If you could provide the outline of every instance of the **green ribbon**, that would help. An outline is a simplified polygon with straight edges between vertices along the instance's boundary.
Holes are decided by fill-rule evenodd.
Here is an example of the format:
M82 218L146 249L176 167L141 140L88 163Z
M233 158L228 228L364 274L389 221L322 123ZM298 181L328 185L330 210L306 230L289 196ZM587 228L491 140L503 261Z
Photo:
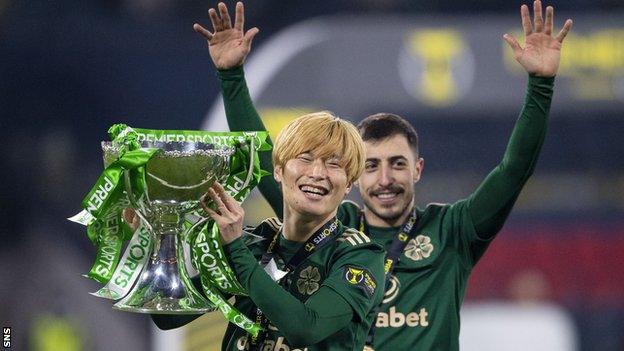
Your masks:
M121 219L121 212L130 205L125 191L124 180L124 172L132 171L138 176L134 178L144 179L144 166L159 149L138 149L126 151L106 168L97 180L95 185L82 202L83 210L79 215L81 220L87 218L86 222L78 222L88 226L87 231L88 238L97 246L96 260L87 276L102 283L106 283L110 280L119 260L123 241L127 240L131 234ZM144 186L133 188L140 193ZM73 220L76 216L69 219ZM80 215L85 213L89 215Z
M124 254L111 278L106 285L96 292L91 295L114 300L120 299L128 293L141 272L143 267L148 262L150 250L152 243L152 237L142 223L137 229L127 246Z
M267 140L268 132L221 132L158 130L131 128L123 124L115 124L108 131L118 157L107 166L82 202L83 211L68 219L87 226L87 236L97 247L96 261L87 276L107 285L94 294L101 297L116 299L123 297L138 278L137 272L142 263L131 256L133 248L148 247L142 226L134 235L122 219L122 210L135 205L141 206L145 193L145 165L160 150L156 148L141 148L140 143L144 141L183 142L200 142L236 148L230 159L230 174L222 184L227 192L241 203L262 178L270 173L261 169L257 152L271 150ZM212 220L203 217L199 209L186 216L185 227L185 241L191 245L193 266L200 272L203 289L209 300L218 307L228 320L256 336L261 328L239 312L222 297L219 290L229 294L247 295L226 260L222 249L218 227ZM132 239L124 255L120 259L123 243ZM126 182L130 182L131 194L126 194Z
M169 130L154 130L148 129L134 128L132 129L136 134L136 141L141 142L141 141L184 142L200 142L218 145L223 145L232 146L238 143L244 142L250 138L255 138L254 142L256 151L271 151L271 146L266 141L269 133L265 131L253 132L217 132ZM124 133L124 125L115 125L118 126L115 130L121 134Z
M222 249L218 227L213 221L208 221L201 229L197 235L192 246L192 262L194 267L200 272L200 276L224 292L235 295L247 295L246 291L243 289L229 265Z
M259 324L254 322L234 308L219 292L218 290L214 289L210 282L202 275L201 281L204 292L208 299L220 310L227 320L238 326L256 338L262 328Z

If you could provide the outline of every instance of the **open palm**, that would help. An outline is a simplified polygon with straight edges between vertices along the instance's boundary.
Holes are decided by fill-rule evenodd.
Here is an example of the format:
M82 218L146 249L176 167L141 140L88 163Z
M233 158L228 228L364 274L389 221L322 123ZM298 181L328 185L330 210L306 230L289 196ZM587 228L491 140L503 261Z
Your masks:
M211 8L209 11L209 15L214 31L212 33L197 23L193 25L194 30L204 37L207 41L210 55L217 69L227 69L236 67L242 65L250 51L253 38L259 31L257 28L252 28L245 33L243 28L244 26L244 5L240 2L236 4L236 11L234 27L232 27L231 20L226 6L223 2L218 4L219 16L216 10Z
M524 67L527 72L538 76L551 77L557 74L559 66L562 43L572 26L572 20L568 19L556 37L552 37L553 25L553 9L550 5L546 9L546 18L545 23L542 17L542 8L541 1L534 1L534 29L529 16L529 10L526 5L522 5L521 10L521 16L525 39L525 45L523 49L516 39L511 35L505 33L504 38L512 49L516 60Z

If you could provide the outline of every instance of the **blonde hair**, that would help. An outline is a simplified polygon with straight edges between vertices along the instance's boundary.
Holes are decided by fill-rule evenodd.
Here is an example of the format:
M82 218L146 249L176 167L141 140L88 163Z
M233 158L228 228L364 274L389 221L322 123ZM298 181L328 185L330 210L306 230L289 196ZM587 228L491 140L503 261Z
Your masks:
M282 129L275 140L272 155L273 165L282 167L289 160L304 152L313 151L315 157L326 159L333 157L337 157L341 166L345 171L348 181L352 183L359 178L364 168L365 157L364 144L360 135L355 126L348 121L340 118L327 111L322 111L301 116L290 122Z

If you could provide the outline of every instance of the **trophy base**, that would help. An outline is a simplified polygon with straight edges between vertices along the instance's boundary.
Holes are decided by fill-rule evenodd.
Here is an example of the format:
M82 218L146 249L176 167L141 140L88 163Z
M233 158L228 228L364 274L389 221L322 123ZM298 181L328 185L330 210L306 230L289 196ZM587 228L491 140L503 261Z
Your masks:
M129 312L156 314L170 314L174 315L187 314L201 314L216 310L215 306L202 296L189 277L183 260L179 262L178 257L184 258L182 238L178 231L155 234L154 250L150 259L143 269L139 280L130 292L113 306L113 308Z
M194 307L184 307L180 306L179 302L174 299L165 298L150 300L150 305L154 307L140 307L116 304L112 307L117 310L136 313L169 315L194 315L208 313L216 310L216 307L210 306Z
M215 181L225 181L229 175L230 158L234 153L234 147L192 142L175 142L143 141L140 146L160 149L145 165L144 182L137 178L138 173L132 170L124 171L124 182L126 194L130 203L147 228L151 242L149 250L149 261L145 262L137 281L127 294L112 307L118 310L137 313L181 315L179 314L203 314L217 309L210 301L199 292L202 288L198 283L196 287L188 274L186 263L192 255L185 246L185 215L197 209L199 200ZM110 143L102 143L104 162L107 167L118 159L124 147ZM133 260L132 250L128 257Z

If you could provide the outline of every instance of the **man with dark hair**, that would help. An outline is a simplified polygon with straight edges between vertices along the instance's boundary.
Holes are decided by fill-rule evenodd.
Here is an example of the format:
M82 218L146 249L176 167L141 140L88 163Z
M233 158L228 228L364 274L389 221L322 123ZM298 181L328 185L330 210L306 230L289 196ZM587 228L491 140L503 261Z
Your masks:
M451 204L431 204L422 209L415 206L414 186L420 179L425 161L419 157L415 130L397 115L379 114L367 117L359 126L366 148L365 170L356 183L364 203L363 209L351 201L342 202L337 214L342 223L365 232L372 240L386 247L386 293L379 308L376 322L368 337L367 347L379 350L457 350L459 346L459 313L470 272L503 225L523 187L534 169L545 135L555 76L558 70L562 43L573 23L568 19L559 33L553 37L553 7L547 7L544 22L541 2L535 0L533 24L526 5L521 6L521 16L525 37L524 48L511 34L502 36L510 46L516 59L529 75L525 101L501 162L469 197ZM219 4L220 18L213 9L210 17L215 32L211 32L196 24L194 29L208 40L210 56L218 70L230 130L260 130L265 129L252 103L245 83L242 65L250 50L251 40L258 31L256 27L245 33L242 23L242 3L237 3L236 25L232 28L225 4ZM259 189L280 217L281 195L279 187L267 177ZM261 162L270 170L270 160L264 155Z
M404 119L396 115L387 113L379 113L370 116L361 121L358 127L366 146L367 154L364 172L358 181L358 187L364 203L364 218L352 218L351 223L356 225L362 230L366 229L364 223L380 228L387 227L396 228L405 223L414 205L414 193L413 184L419 180L424 166L424 160L418 156L418 137L414 128ZM350 214L362 212L358 208L350 208L354 205L345 203L346 212ZM393 260L398 261L399 256Z
M406 138L409 145L416 156L418 156L418 136L416 131L412 125L400 116L389 113L378 113L369 116L360 122L357 127L364 141L379 140L398 134L402 135Z

